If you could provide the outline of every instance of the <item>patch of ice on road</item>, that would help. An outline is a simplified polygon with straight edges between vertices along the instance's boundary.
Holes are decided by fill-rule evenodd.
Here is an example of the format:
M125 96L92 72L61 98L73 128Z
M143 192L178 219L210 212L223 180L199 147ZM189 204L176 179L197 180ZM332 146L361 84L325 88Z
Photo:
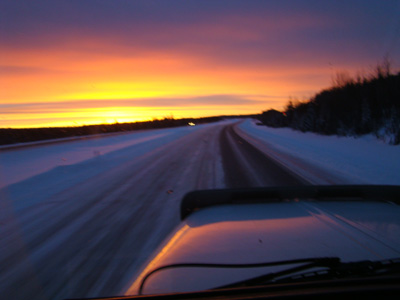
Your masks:
M287 128L272 128L264 126L257 126L253 120L248 119L239 125L239 128L254 138L258 139L279 151L289 154L328 171L345 180L350 183L357 184L389 184L400 185L400 146L388 145L371 135L366 135L359 138L331 136L326 136L313 133L304 133Z

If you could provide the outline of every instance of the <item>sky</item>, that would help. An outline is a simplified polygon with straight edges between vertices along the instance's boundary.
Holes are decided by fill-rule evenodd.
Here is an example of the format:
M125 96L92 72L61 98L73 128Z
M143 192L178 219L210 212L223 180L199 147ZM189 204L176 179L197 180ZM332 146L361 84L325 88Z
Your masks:
M400 70L400 0L341 0L335 1L313 0L294 1L242 0L109 0L0 0L0 128L71 126L106 123L143 121L171 117L178 118L241 114L257 114L269 109L282 110L289 99L307 100L321 90L330 86L335 74L347 71L350 75L367 74L386 57L390 60L393 69Z

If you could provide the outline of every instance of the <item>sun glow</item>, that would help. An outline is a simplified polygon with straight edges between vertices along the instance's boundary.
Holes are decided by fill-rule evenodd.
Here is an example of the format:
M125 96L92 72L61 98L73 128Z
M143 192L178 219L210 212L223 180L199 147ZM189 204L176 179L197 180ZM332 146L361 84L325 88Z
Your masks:
M18 128L29 127L72 126L105 123L144 121L173 115L176 118L213 116L224 114L235 114L258 113L265 109L268 102L263 95L278 95L278 90L260 84L261 79L251 76L251 71L243 69L240 76L228 68L216 71L211 67L198 66L192 70L182 70L181 62L167 74L166 70L155 68L153 61L148 61L149 68L139 74L133 71L126 70L132 61L128 59L123 69L118 69L118 59L114 65L107 60L98 60L96 70L87 71L75 62L70 62L77 68L72 72L69 60L54 67L51 62L54 58L49 54L49 61L40 68L35 65L19 66L11 70L11 74L0 75L0 87L2 91L0 126ZM217 99L203 103L201 97L210 97L210 95L225 95L227 90L232 97L242 96L255 101L240 104L226 99L222 102ZM155 60L163 65L161 58Z
M297 80L304 72L303 68L297 66L271 65L267 68L261 64L241 64L235 65L210 57L188 52L182 53L167 52L144 49L131 53L115 45L99 40L88 40L87 36L77 36L71 44L66 43L64 47L21 49L0 49L0 65L6 66L0 74L0 127L11 127L15 128L30 127L71 126L106 123L144 121L172 116L176 118L201 117L234 114L255 114L271 107L279 108L283 106L289 96L301 92L315 90L315 86L322 86L325 77L315 76L318 80ZM321 69L308 67L307 74L321 74Z
M382 53L387 53L394 62L399 60L396 30L398 8L393 4L379 3L379 11L351 3L345 13L333 3L310 8L307 4L287 6L246 3L221 10L219 5L201 6L186 4L178 7L149 4L145 1L124 1L111 5L102 2L94 7L83 1L76 2L22 4L17 1L6 0L0 10L0 127L34 127L102 123L144 120L166 116L183 117L208 116L226 114L257 114L268 109L282 109L290 97L306 100L322 89L329 87L335 71L346 70L352 74L380 60ZM383 51L385 46L392 47L389 52Z

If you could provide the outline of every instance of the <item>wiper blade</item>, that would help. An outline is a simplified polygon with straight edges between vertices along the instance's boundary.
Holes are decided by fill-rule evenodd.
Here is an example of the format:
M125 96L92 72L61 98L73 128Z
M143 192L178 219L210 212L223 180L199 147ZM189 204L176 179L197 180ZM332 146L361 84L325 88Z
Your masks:
M400 258L378 261L363 261L342 263L338 258L322 258L313 262L274 273L270 273L250 279L219 287L216 289L263 285L274 283L283 283L305 281L320 280L325 279L356 278L380 275L399 274L400 272ZM309 270L315 267L324 267L325 269L288 276L286 275L294 274L305 270Z
M142 280L139 289L139 295L141 295L143 291L147 279L157 272L168 269L183 268L229 268L233 269L248 268L257 268L278 266L300 264L304 265L299 266L277 273L265 276L274 276L278 274L282 275L291 274L295 272L305 270L314 267L326 266L327 267L335 265L340 263L340 259L336 257L326 257L324 258L309 258L271 262L248 264L225 264L203 263L190 263L172 264L159 267L146 274L146 275ZM242 282L233 284L232 286L241 286L236 284L246 283L245 284L249 281L252 286L252 281L258 282L257 281L259 277ZM230 287L231 285L227 286L219 287L220 288ZM263 277L262 281L265 279Z
M281 262L273 265L278 266L288 264L295 264L304 263L302 265L286 269L282 271L259 276L231 284L218 287L216 289L230 288L237 287L251 286L262 285L272 281L276 278L306 270L318 267L334 268L333 267L341 264L340 258L336 257L326 257L324 258L318 258L302 260L294 260Z
M142 280L139 289L139 295L141 295L145 286L146 281L153 275L158 272L163 270L181 268L222 268L239 269L271 267L289 265L297 265L275 273L270 273L253 278L218 287L213 289L218 289L239 287L263 285L274 283L293 282L304 280L310 281L314 279L323 279L342 278L354 276L355 277L360 277L372 275L391 274L400 274L400 258L380 261L363 261L342 263L338 257L324 257L320 258L309 258L271 262L248 264L226 264L204 263L190 263L172 264L159 267L146 274ZM325 268L317 271L300 273L314 268Z
M276 283L293 282L327 279L354 278L367 277L372 276L383 275L400 274L400 258L391 259L379 261L365 261L342 263L336 266L329 268L325 270L313 272L308 272L296 275L275 280Z

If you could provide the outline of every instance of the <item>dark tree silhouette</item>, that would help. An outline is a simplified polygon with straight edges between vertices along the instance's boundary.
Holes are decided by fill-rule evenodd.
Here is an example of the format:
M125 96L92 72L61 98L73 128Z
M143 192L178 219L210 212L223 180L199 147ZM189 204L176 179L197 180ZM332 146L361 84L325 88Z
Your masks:
M358 136L364 134L373 133L392 144L400 144L400 72L396 74L391 74L389 61L385 61L382 65L377 66L373 76L353 79L346 73L339 73L334 81L334 86L320 92L306 102L297 102L289 101L283 113L267 111L261 115L260 119L266 126L277 127L287 126L304 132L309 131L329 135L334 135Z

